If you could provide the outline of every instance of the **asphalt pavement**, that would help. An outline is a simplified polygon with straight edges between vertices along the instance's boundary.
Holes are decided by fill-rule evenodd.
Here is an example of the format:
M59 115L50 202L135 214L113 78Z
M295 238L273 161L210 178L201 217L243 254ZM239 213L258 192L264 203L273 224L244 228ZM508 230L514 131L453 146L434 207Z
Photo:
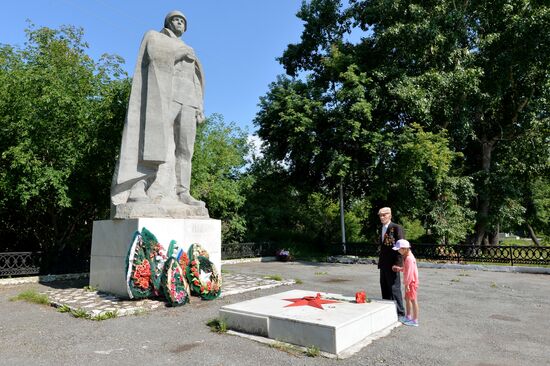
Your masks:
M351 357L343 360L314 357L273 347L234 335L212 333L206 323L217 316L221 306L292 289L301 289L353 296L357 290L365 290L370 298L379 298L378 271L375 265L365 264L255 262L223 265L223 272L262 278L271 274L295 280L296 284L230 295L213 301L201 301L195 298L191 303L178 308L160 307L133 315L98 321L76 318L67 313L59 313L54 307L9 300L26 289L34 289L42 293L61 288L81 288L88 284L81 280L0 286L0 365L282 365L475 365L480 366L503 365L550 365L550 277L546 274L515 273L454 269L420 268L419 304L420 308L420 324L418 328L402 326L395 329L386 337L376 340Z

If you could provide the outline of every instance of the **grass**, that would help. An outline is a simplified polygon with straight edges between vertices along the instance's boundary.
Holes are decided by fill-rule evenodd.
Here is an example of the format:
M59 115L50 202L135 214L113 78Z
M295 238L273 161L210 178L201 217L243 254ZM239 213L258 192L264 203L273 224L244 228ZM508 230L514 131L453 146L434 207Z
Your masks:
M500 241L499 240L499 245L504 246L534 246L535 244L530 238L520 239L510 238L506 238ZM542 238L541 242L541 246L548 246L550 243L544 238Z
M262 278L267 279L278 281L282 281L283 280L282 276L278 275L267 275Z
M297 284L303 284L303 281L300 279L294 279L296 285Z
M228 329L226 320L222 318L215 318L210 320L206 323L208 327L209 326L211 331L217 333L226 333Z
M45 305L49 305L50 303L49 299L47 295L38 293L36 290L27 290L18 294L17 296L10 298L10 301L26 301L32 303Z
M315 275L328 275L328 272L324 271L326 272L315 272Z
M274 343L270 344L270 347L287 353L293 355L299 355L304 353L297 347L290 344L279 341L275 341Z
M76 309L72 309L67 305L63 304L63 305L57 307L57 311L61 313L70 313L73 317L78 318L87 319L96 321L100 321L119 317L118 316L118 311L109 311L100 313L94 316L90 315L84 310L80 308Z
M90 319L91 317L86 311L80 308L76 309L71 309L70 312L73 317L78 318Z
M455 279L451 279L451 282L460 282L460 279L456 278Z
M98 290L98 288L93 286L91 286L87 285L89 286L85 286L82 288L86 291L91 292L97 292Z
M56 308L59 313L71 313L72 316L76 318L81 318L99 321L118 317L118 311L110 311L104 312L94 316L89 315L85 310L81 309L72 309L64 304ZM50 301L47 295L39 293L35 290L27 290L20 293L14 297L10 298L10 301L26 301L32 303L46 305L50 305ZM89 291L95 291L94 289Z
M318 357L320 354L320 348L314 345L311 345L307 347L305 353L308 357Z
M312 345L309 346L304 350L300 347L277 340L274 343L270 344L270 347L287 353L295 356L304 354L309 357L318 357L320 354L320 350L318 346Z
M90 320L99 321L116 318L118 317L118 313L115 309L115 311L110 311L104 312L94 316L89 317Z
M66 313L71 311L71 308L68 306L64 304L62 305L58 307L57 306L57 311L61 313Z

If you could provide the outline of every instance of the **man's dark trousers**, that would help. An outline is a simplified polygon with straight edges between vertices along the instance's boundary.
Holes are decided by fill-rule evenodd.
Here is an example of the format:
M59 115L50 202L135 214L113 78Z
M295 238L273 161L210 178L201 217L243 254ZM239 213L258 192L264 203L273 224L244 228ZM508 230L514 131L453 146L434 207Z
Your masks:
M380 268L380 285L383 299L392 300L395 302L398 316L404 316L405 314L402 297L400 277L399 273L395 272L390 269L384 268Z

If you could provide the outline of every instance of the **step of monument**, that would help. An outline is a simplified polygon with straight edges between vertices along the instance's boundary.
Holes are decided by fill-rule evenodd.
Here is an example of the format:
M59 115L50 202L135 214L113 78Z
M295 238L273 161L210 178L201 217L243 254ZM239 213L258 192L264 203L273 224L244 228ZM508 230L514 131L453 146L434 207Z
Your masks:
M387 330L399 325L394 301L378 300L373 300L367 303L356 303L354 298L348 297L338 294L318 293L313 291L297 290L292 290L224 306L219 311L220 317L226 320L228 328L237 331L260 336L305 347L316 346L322 351L335 355L340 355L348 349L377 333Z

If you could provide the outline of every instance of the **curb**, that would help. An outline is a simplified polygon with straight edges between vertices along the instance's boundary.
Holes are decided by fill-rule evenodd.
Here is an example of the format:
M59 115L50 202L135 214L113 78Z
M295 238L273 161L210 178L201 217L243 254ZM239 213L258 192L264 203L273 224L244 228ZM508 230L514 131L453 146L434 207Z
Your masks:
M550 274L550 268L540 267L509 266L489 266L479 265L457 264L441 264L421 262L416 262L419 268L449 269L475 270L497 272L521 273L540 274Z
M432 263L417 261L417 266L420 268L447 269L474 270L497 272L519 273L542 274L550 274L550 268L542 267L509 266L474 265L468 264L437 263ZM327 262L331 263L350 264L376 264L376 260L372 259L362 258L354 256L332 256L327 258Z
M34 276L28 277L8 278L0 279L0 286L5 285L16 285L30 283L40 283L57 281L62 280L68 280L85 278L89 277L89 273L78 273L74 274L70 274L48 275Z
M272 262L277 260L275 256L265 256L267 257L262 257L244 258L234 259L222 260L221 263L222 267L225 264L237 264L241 263L262 262Z

